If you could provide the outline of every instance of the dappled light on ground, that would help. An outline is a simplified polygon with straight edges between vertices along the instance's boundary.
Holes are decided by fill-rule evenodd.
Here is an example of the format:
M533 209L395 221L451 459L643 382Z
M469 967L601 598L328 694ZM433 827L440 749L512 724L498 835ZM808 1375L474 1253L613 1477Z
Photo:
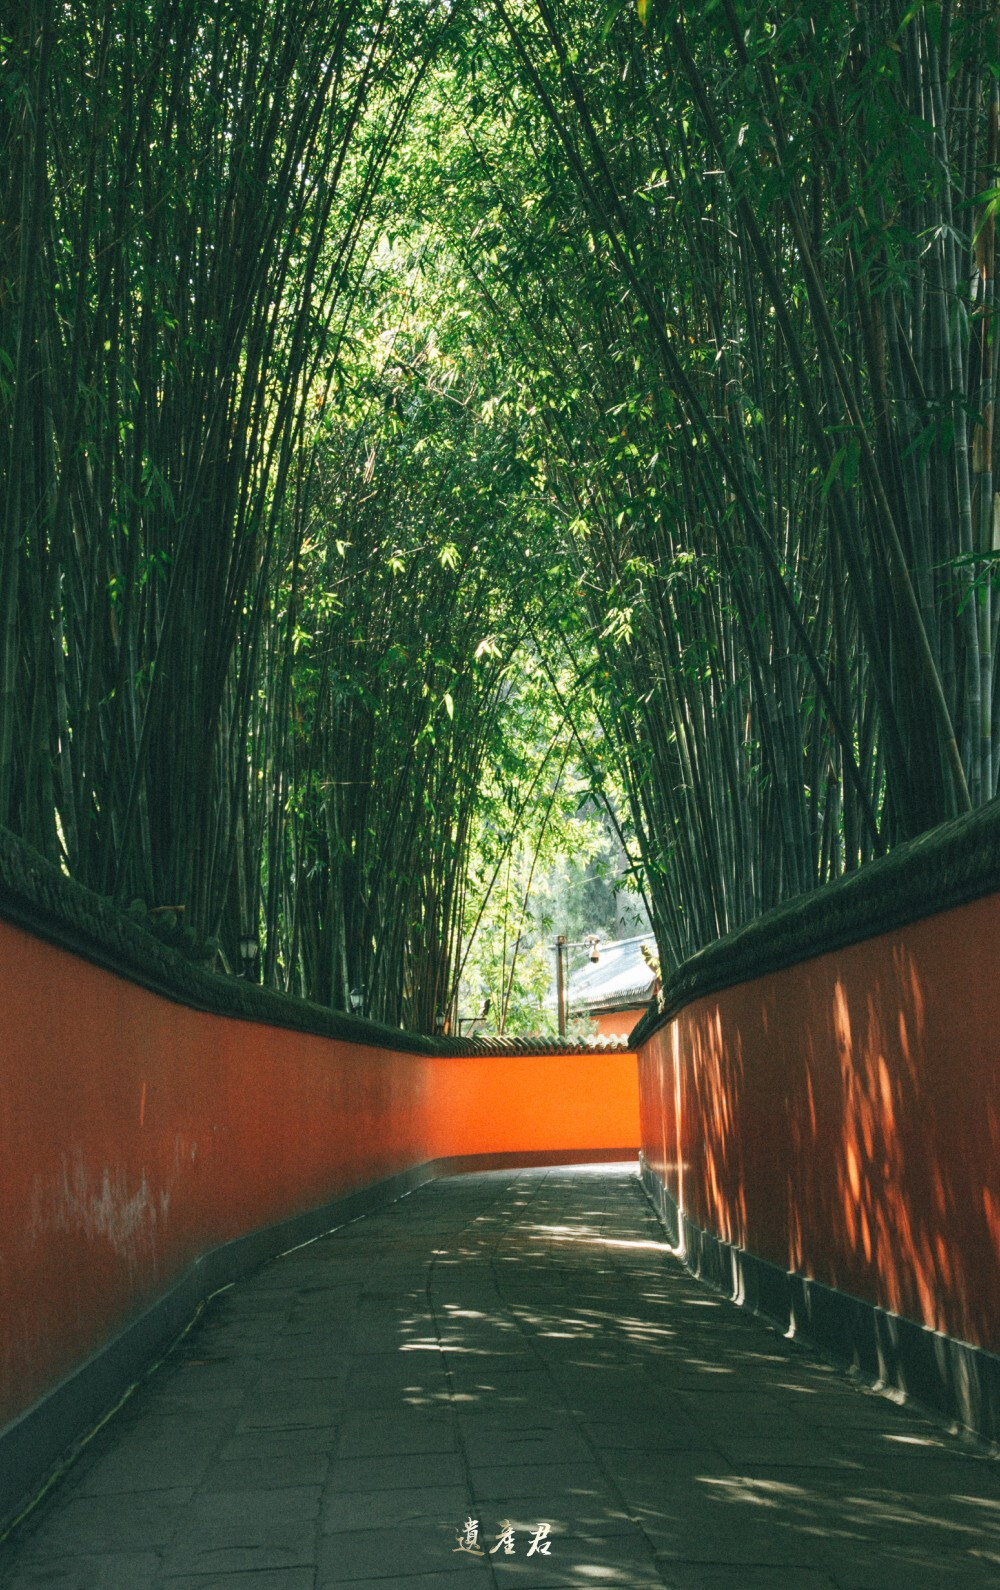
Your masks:
M502 1172L438 1182L385 1211L291 1253L211 1303L199 1327L100 1437L0 1562L4 1590L74 1584L75 1563L108 1575L128 1567L130 1590L175 1590L180 1583L226 1584L228 1574L280 1571L315 1590L424 1580L425 1585L619 1586L623 1589L860 1590L940 1584L990 1586L1000 1560L1000 1490L995 1462L916 1413L869 1392L696 1283L668 1253L631 1169L590 1177L569 1170ZM479 1555L456 1546L468 1519L476 1524ZM550 1552L527 1553L543 1523Z

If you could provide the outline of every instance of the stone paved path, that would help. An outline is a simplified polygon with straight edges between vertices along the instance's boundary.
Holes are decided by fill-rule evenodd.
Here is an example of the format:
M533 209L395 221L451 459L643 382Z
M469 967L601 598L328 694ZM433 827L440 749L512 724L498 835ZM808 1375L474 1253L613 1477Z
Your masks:
M435 1183L388 1209L290 1253L212 1301L199 1324L106 1427L0 1554L2 1590L436 1590L615 1585L634 1590L911 1590L1000 1585L1000 1465L926 1420L866 1391L691 1280L669 1253L633 1173L602 1168L483 1174ZM455 1548L467 1520L477 1520L481 1558ZM527 1554L537 1526L548 1523L550 1551ZM509 1521L515 1552L492 1548Z

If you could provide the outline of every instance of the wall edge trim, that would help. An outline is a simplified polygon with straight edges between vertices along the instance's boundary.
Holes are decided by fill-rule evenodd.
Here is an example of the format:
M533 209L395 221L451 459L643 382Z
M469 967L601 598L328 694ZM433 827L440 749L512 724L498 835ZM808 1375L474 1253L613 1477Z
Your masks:
M213 972L168 946L107 897L101 896L68 876L18 836L0 826L0 919L127 981L172 1002L203 1013L264 1024L377 1049L435 1057L526 1054L621 1054L629 1051L620 1040L433 1036L337 1010L242 979Z
M975 811L939 825L851 873L786 902L700 950L667 976L658 1002L645 1013L629 1034L628 1051L635 1049L693 1000L882 934L1000 891L1000 796ZM207 970L174 951L107 899L80 884L10 831L0 828L0 918L121 977L188 1008L379 1048L436 1056L505 1053L604 1052L602 1047L543 1040L482 1040L428 1035L385 1025Z
M848 874L778 906L703 948L666 976L657 1004L652 1006L629 1033L629 1049L637 1048L694 1000L878 936L1000 891L1000 796L971 813L939 825Z
M1000 1357L817 1281L786 1270L696 1225L684 1214L641 1152L639 1180L685 1269L739 1306L747 1307L783 1332L828 1356L880 1390L893 1390L989 1443L1000 1442Z

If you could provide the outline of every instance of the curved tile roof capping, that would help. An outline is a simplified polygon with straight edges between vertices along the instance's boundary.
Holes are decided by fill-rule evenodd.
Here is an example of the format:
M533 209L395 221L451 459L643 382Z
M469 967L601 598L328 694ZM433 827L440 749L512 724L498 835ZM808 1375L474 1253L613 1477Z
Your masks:
M371 1020L317 1005L238 978L209 971L182 956L106 899L83 887L13 834L0 828L0 917L131 981L190 1008L396 1051L438 1055L587 1053L628 1051L625 1040L596 1037L559 1039L545 1034L519 1038L431 1036L382 1025Z
M617 1053L628 1052L630 1046L626 1035L592 1035L555 1038L548 1034L513 1037L486 1036L462 1039L461 1053L506 1055L522 1053L536 1055L586 1053ZM449 1040L441 1039L439 1045L451 1052Z

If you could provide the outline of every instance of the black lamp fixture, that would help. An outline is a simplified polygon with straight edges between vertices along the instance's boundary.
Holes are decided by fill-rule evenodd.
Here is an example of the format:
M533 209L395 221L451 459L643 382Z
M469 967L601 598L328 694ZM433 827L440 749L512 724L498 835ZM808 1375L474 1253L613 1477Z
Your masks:
M351 988L349 995L349 999L352 1013L359 1015L362 1013L364 1002L364 989L362 985Z
M239 950L242 967L242 976L248 980L256 980L256 973L259 945L257 938L249 934L241 936L239 943Z

